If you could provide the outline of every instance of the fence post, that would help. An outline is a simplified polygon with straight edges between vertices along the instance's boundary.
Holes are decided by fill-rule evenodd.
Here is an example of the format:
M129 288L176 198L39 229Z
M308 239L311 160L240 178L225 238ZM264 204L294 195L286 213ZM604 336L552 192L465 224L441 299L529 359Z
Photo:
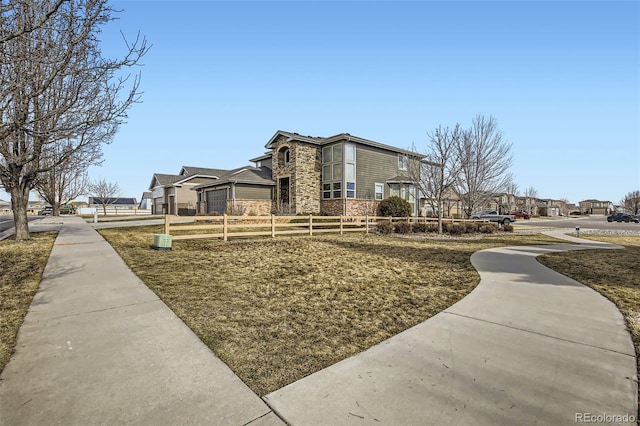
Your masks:
M343 217L344 216L340 215L340 235L343 235Z
M312 236L313 234L313 218L312 214L309 214L309 235Z
M275 215L272 214L271 217L271 234L272 238L275 238L276 234L275 233Z
M170 232L170 219L168 215L164 215L164 234L169 234Z
M226 242L228 239L228 233L227 224L228 226L227 214L224 214L223 219L223 240Z
M367 214L365 217L365 234L367 235L369 232L369 217Z

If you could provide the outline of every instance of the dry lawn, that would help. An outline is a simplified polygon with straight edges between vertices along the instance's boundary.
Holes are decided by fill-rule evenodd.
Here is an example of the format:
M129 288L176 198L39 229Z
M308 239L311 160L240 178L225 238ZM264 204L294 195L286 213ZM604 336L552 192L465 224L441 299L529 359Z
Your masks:
M640 320L640 265L638 261L640 257L640 236L592 235L582 235L581 238L612 243L624 246L626 250L590 250L549 254L538 258L541 263L561 273L589 286L603 295L613 302L624 316L631 333L636 352L638 365L638 372L640 372Z
M12 355L18 331L22 323L40 283L42 275L56 236L55 231L45 233L32 233L30 242L16 242L13 238L0 241L0 358L0 372L2 371Z
M257 394L264 395L370 347L442 311L469 293L479 283L479 276L468 259L477 250L498 246L553 243L558 241L542 235L497 235L476 239L456 239L440 240L357 235L238 240L225 243L218 240L186 240L174 242L172 251L155 251L150 249L154 233L161 233L161 227L107 229L100 231L137 275Z

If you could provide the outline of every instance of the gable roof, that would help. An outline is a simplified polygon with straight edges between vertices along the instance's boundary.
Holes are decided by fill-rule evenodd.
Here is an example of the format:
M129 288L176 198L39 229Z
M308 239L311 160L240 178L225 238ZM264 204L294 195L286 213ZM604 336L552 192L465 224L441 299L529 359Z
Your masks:
M170 185L178 181L183 178L183 176L175 175L161 174L155 173L149 186L149 189L151 189L158 185L163 186ZM157 181L157 185L153 184Z
M320 137L304 136L294 132L295 133L279 130L278 130L265 146L267 149L272 149L276 140L281 136L285 136L290 141L302 142L311 144L321 146L333 143L340 141L351 142L358 144L370 146L398 153L421 157L423 157L423 155L407 150L388 145L351 135L348 133L342 133L328 137Z
M198 189L212 187L230 183L242 183L258 185L274 186L275 182L272 178L272 171L267 167L260 167L258 168L250 166L246 166L232 171L225 176L217 180L196 186L194 189Z
M137 202L135 198L125 197L104 197L104 199L101 197L89 197L89 204L102 204L111 205L115 204L120 205L137 205Z
M183 166L180 172L181 177L187 176L192 177L196 175L204 177L209 177L218 178L222 175L226 174L229 170L220 169L216 169L197 167L187 166Z

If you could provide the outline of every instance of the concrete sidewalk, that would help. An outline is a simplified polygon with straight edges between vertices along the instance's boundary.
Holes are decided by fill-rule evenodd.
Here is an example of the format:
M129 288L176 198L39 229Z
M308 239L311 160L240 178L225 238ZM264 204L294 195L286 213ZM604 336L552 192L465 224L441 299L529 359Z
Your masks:
M266 404L256 395L192 333L172 311L131 272L114 250L92 227L79 217L60 217L42 221L59 223L60 231L44 273L42 282L19 334L16 352L0 377L0 425L176 424L202 424L259 425L283 424Z
M328 424L518 425L536 424L571 425L591 415L619 415L612 423L634 421L637 411L637 389L635 352L622 316L614 305L596 292L539 264L534 258L544 253L589 248L618 248L610 245L581 240L585 245L514 247L481 251L472 256L472 262L481 274L481 283L472 293L450 308L422 323L354 357L345 360L268 395L264 399L288 423L299 425ZM556 230L552 235L561 236Z

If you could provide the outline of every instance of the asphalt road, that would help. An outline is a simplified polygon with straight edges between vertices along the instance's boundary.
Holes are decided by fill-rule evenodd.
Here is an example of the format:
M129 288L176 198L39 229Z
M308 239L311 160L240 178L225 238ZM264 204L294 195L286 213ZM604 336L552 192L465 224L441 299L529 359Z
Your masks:
M606 216L594 216L590 217L586 217L559 219L535 219L535 218L528 220L519 219L516 221L516 225L522 225L549 228L574 228L578 226L582 229L613 230L627 230L640 231L640 224L631 222L627 223L607 222Z
M11 215L0 215L0 232L2 232L14 226L13 220L13 216ZM30 222L34 220L42 218L44 216L28 216L28 221Z

